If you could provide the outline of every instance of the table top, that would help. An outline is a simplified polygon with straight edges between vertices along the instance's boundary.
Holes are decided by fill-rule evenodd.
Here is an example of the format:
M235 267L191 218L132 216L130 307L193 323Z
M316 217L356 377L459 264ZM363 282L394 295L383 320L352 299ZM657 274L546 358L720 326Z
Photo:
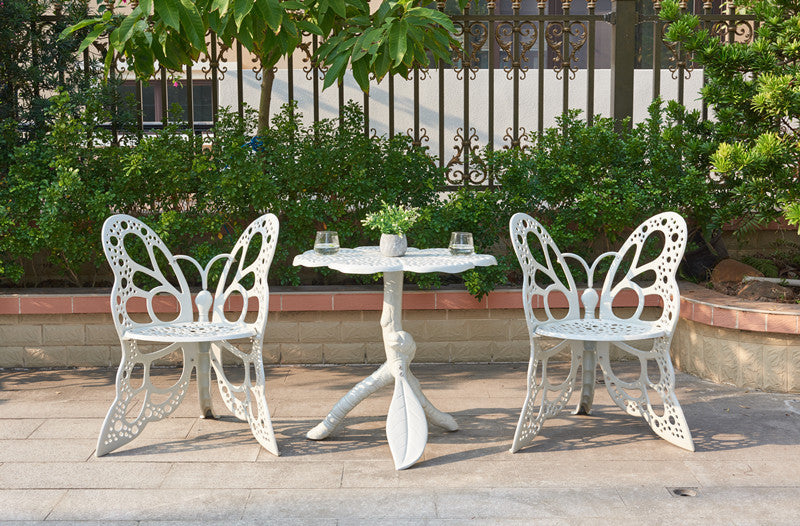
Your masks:
M444 248L426 249L418 249L409 247L405 255L401 257L385 257L381 255L379 247L375 246L351 248L343 248L333 255L318 255L313 250L309 250L295 257L293 262L294 266L319 267L326 267L346 273L355 274L371 274L381 272L406 271L418 273L436 272L453 273L459 273L477 266L489 266L498 264L493 256L486 254L458 255L451 255L449 249Z

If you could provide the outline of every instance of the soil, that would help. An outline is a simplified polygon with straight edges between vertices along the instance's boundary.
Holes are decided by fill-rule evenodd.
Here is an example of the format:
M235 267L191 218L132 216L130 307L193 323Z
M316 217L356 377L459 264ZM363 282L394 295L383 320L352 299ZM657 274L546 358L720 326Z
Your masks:
M798 279L800 275L800 246L793 243L782 243L775 246L773 251L766 253L759 253L738 258L738 260L757 269L767 277L787 279ZM770 284L774 290L770 291L766 282L761 282L762 297L754 298L751 294L741 292L749 283L726 281L713 284L710 280L702 283L704 286L726 295L779 303L788 303L792 304L800 302L800 287L790 286L783 284Z

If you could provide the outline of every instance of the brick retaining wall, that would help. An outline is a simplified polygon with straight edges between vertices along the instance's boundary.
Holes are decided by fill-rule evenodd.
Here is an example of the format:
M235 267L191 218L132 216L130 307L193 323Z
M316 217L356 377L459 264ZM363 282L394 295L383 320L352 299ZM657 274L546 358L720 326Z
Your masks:
M800 305L744 302L686 283L682 283L681 318L672 346L673 360L679 369L716 382L783 392L800 392ZM119 343L110 313L108 292L101 293L0 295L0 367L117 366L120 358ZM265 337L264 362L270 364L331 364L380 363L384 358L379 321L383 294L378 291L335 292L274 292L270 298L270 313ZM529 355L529 343L519 290L499 290L478 301L464 291L409 291L404 294L404 326L418 342L416 362L527 362ZM160 312L177 312L176 302L166 299L157 305ZM632 305L633 297L621 297L620 306ZM177 363L181 357L175 354L164 363ZM554 298L553 307L565 306ZM613 359L625 358L620 352Z

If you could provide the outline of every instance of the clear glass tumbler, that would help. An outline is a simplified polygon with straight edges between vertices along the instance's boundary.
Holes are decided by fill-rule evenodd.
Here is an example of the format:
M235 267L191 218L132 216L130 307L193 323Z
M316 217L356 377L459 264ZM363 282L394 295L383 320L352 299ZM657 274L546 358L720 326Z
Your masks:
M317 231L314 246L315 253L322 255L332 255L337 253L340 248L338 234L336 231Z
M471 232L452 232L449 247L450 253L453 255L470 255L474 253L473 237Z

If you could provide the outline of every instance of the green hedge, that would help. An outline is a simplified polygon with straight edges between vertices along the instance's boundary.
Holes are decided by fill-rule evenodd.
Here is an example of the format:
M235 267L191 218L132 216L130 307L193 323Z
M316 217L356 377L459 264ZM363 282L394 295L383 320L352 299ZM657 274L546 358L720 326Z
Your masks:
M108 215L119 212L141 217L162 236L175 253L186 253L202 261L229 249L244 226L266 210L279 215L281 231L270 280L281 285L320 284L343 279L341 273L303 270L290 264L293 256L311 247L316 229L337 229L343 247L377 243L378 234L365 230L360 221L384 202L420 207L423 216L408 234L412 244L421 248L446 246L452 230L473 231L478 251L495 253L500 265L468 272L461 276L409 275L423 286L437 286L448 280L464 281L471 293L480 297L500 284L517 280L518 266L508 243L508 218L516 211L527 211L546 224L562 248L591 258L649 215L670 208L701 221L711 195L706 176L682 155L691 133L654 104L649 122L618 134L610 120L598 118L590 127L573 112L562 117L558 126L530 139L535 144L525 151L486 152L482 162L497 174L502 187L492 191L469 187L453 193L444 192L445 173L424 148L413 146L408 136L368 137L363 133L363 115L357 105L346 106L340 123L338 119L305 126L295 108L285 107L266 134L253 141L253 117L224 113L208 137L188 135L173 126L150 135L129 135L117 145L97 123L110 119L101 104L78 107L64 94L53 99L52 127L47 135L14 150L7 176L0 183L0 281L4 286L108 285L109 275L99 240L101 225ZM32 263L45 256L57 277L42 277Z

